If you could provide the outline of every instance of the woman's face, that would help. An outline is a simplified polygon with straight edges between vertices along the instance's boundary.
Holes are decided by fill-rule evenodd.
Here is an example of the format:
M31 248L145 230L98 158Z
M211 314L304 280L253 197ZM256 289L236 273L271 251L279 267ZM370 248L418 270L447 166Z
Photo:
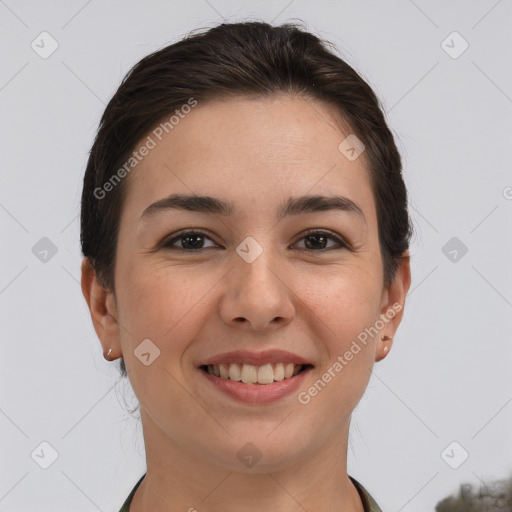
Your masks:
M375 335L361 335L398 302L402 305L409 285L408 268L403 265L391 287L383 288L383 270L379 248L376 211L364 158L338 148L350 132L342 133L328 106L314 100L278 95L271 99L228 99L197 105L160 141L153 133L149 134L156 144L127 177L128 190L120 222L115 275L117 310L109 295L110 318L105 315L97 332L105 349L124 357L129 377L140 404L145 435L163 446L168 443L202 461L237 471L262 471L301 461L346 440L351 413L367 386L374 362L384 356L381 334L393 336L402 315L398 313ZM311 365L295 377L270 384L237 383L208 373L200 366L211 360L228 363L259 363L251 366L223 366L235 379L238 368L249 381L265 363L291 363L295 358ZM302 196L344 197L353 208L307 208L315 202L297 202ZM190 208L152 208L144 214L150 205L176 195L213 197L214 202L180 200ZM262 380L282 377L279 366L266 366L259 375ZM252 470L247 455L261 458ZM224 210L217 207L220 202L232 205Z

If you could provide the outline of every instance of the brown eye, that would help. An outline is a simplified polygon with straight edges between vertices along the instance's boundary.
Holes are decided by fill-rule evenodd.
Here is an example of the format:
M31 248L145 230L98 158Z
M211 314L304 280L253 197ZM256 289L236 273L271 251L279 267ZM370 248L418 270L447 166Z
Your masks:
M211 238L207 236L203 233L198 231L186 231L166 241L162 245L162 247L172 249L192 252L211 247L204 247L204 240L206 239L211 240ZM180 242L182 244L179 246L175 246L176 242Z
M305 248L300 250L302 250L318 252L332 250L338 248L349 248L347 244L341 239L330 232L324 231L310 231L303 236L300 240L305 240ZM329 240L335 240L335 246L328 248L326 246Z

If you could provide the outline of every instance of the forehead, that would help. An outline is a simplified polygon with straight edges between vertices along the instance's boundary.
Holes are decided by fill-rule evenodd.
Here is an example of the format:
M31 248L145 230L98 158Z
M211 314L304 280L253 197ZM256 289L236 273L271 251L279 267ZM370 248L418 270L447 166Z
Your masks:
M235 206L233 215L243 215L245 206L251 206L261 212L275 213L275 206L282 203L284 198L306 195L344 195L358 204L370 222L375 215L372 192L364 153L355 160L348 159L339 147L350 133L350 128L331 106L312 98L282 96L258 99L231 98L200 103L165 129L160 124L142 140L138 147L150 138L152 148L128 176L128 191L122 213L135 222L149 204L173 193L197 194L229 199Z

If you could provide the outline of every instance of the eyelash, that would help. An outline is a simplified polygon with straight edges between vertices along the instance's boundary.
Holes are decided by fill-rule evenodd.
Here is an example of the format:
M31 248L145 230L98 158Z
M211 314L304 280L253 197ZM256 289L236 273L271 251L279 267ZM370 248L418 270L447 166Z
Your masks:
M308 249L298 249L302 252L319 252L321 253L330 251L336 249L350 249L349 245L341 238L330 231L311 229L302 235L301 240L309 236L316 235L320 235L335 241L339 247L319 249L320 250ZM200 235L211 240L211 241L215 243L206 233L196 230L190 230L188 231L184 231L178 234L178 236L174 236L166 241L162 242L161 247L184 253L188 253L199 252L207 249L211 249L212 247L203 248L195 250L193 249L185 249L171 245L181 239L191 235Z

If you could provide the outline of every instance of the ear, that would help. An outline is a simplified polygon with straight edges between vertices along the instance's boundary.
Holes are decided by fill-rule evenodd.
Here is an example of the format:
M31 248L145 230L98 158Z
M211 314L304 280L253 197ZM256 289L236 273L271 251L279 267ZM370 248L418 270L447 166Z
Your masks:
M113 360L122 356L117 310L115 304L113 292L103 287L100 283L88 258L84 258L81 267L81 284L82 292L89 308L94 328L103 348L104 357L112 349L108 360Z
M402 319L405 305L405 299L411 283L410 264L410 259L409 250L405 250L395 276L391 284L383 290L381 301L380 318L384 324L378 336L377 342L375 347L376 351L375 361L381 361L389 352L392 345L394 336ZM383 341L380 336L387 336L391 338Z

